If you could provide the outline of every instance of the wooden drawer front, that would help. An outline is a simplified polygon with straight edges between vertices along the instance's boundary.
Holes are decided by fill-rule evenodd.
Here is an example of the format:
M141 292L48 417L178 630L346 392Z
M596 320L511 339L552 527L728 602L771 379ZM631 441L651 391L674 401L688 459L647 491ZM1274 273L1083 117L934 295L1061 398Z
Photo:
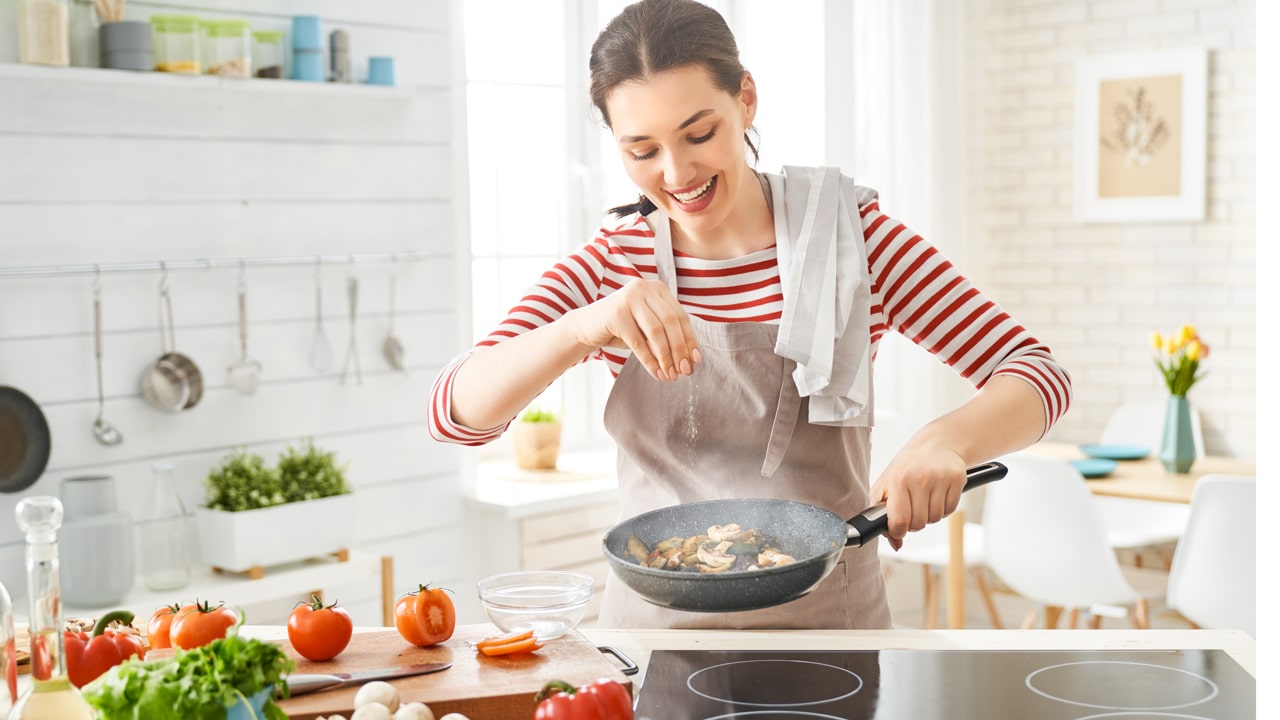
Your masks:
M591 532L603 533L617 523L620 506L617 502L608 502L560 512L527 517L521 521L521 539L526 547L565 537Z

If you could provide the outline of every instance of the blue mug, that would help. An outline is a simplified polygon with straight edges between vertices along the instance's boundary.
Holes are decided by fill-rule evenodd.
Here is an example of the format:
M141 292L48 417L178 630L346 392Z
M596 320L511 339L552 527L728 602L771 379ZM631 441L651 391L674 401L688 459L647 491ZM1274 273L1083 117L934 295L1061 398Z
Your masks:
M395 57L369 57L369 66L367 83L373 85L379 85L393 87L397 85L396 76Z

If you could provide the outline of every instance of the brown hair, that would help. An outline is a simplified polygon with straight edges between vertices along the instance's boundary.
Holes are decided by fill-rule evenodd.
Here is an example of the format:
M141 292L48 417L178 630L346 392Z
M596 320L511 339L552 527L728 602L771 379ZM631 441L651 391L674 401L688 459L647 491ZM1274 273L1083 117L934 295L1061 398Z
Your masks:
M605 102L610 92L625 82L647 78L665 71L697 65L706 69L717 87L735 97L740 94L744 68L740 61L735 38L722 16L714 9L694 0L641 0L624 8L599 34L592 46L589 59L591 100L607 126L612 127ZM638 202L613 208L608 211L621 217L636 212L646 216L657 207L642 194ZM744 138L753 155L759 158L756 146L749 136Z

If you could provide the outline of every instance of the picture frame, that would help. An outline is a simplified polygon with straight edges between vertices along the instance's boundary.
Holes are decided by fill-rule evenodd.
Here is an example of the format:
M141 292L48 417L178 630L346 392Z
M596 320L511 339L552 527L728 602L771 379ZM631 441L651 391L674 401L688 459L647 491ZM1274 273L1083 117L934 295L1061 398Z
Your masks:
M1081 223L1202 221L1205 217L1206 142L1208 51L1202 47L1088 56L1077 60L1075 119L1075 217Z

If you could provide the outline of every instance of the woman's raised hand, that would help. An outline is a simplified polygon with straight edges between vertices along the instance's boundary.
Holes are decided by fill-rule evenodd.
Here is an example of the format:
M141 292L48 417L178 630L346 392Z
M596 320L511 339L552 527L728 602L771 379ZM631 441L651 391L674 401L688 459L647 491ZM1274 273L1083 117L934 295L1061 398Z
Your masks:
M664 283L657 280L636 279L629 283L620 290L588 306L574 310L565 317L574 324L574 335L579 343L593 349L609 347L630 349L639 363L657 380L675 381L681 375L690 375L701 357L688 315Z

